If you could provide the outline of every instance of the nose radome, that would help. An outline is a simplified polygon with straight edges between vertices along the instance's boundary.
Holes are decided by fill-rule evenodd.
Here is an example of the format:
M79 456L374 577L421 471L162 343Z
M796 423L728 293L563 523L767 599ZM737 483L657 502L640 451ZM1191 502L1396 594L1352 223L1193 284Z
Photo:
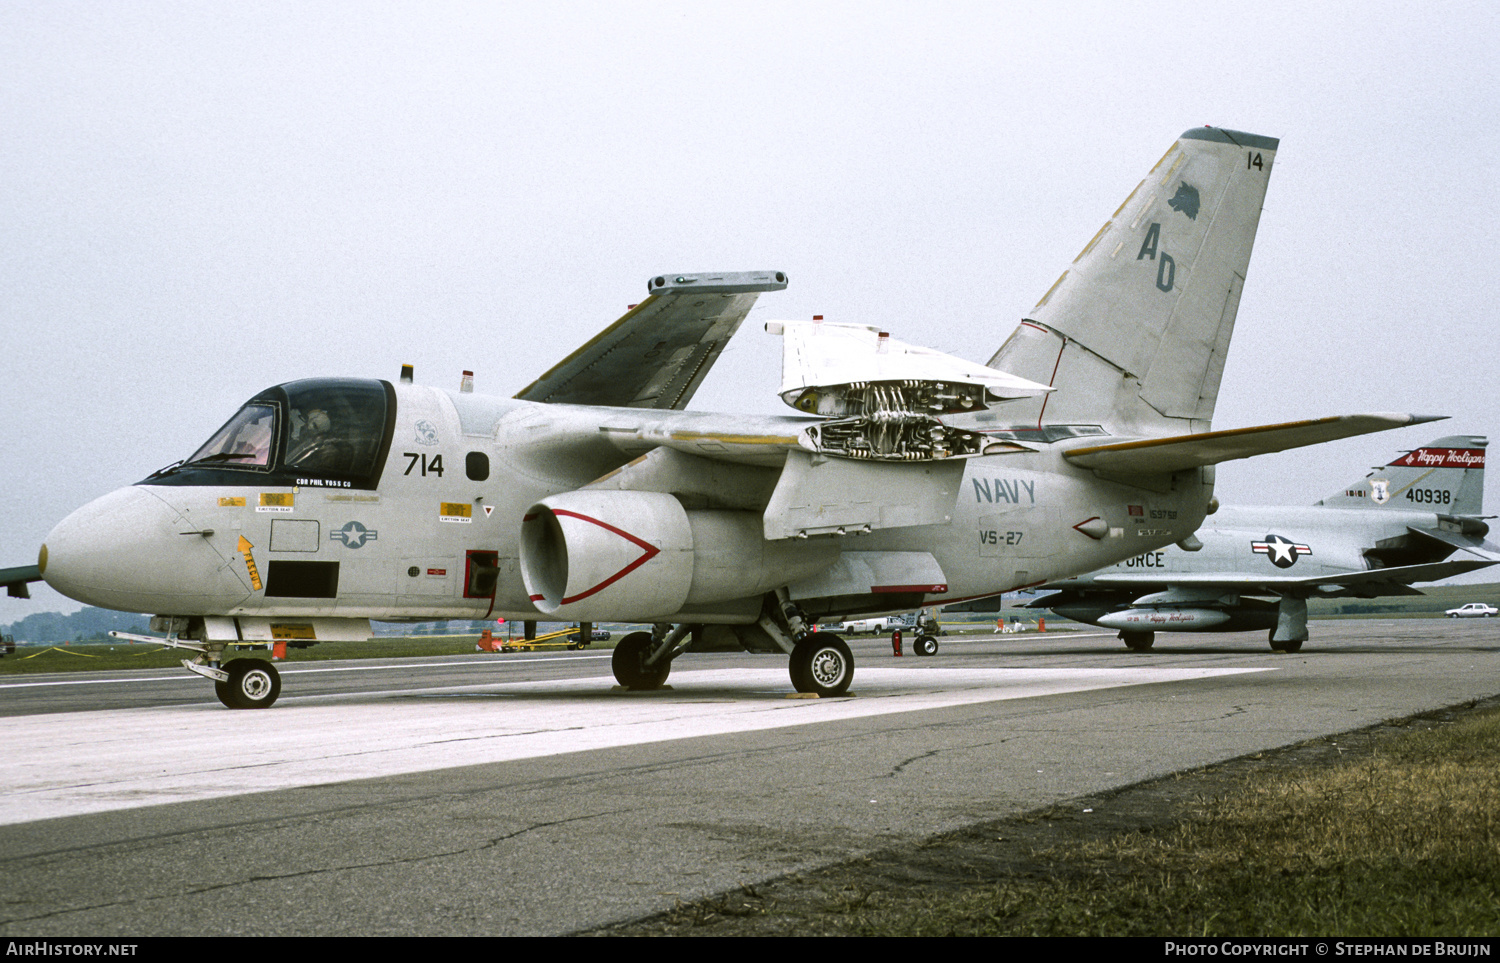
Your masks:
M163 614L216 614L243 600L249 593L248 587L202 536L180 534L188 528L177 511L160 497L140 485L114 491L72 513L54 528L43 544L42 575L50 586L76 600L106 608Z

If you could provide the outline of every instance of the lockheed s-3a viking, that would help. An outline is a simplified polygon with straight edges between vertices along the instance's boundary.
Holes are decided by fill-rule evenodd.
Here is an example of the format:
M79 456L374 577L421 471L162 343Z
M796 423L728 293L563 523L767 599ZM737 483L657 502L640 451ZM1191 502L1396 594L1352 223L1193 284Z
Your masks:
M791 682L798 691L839 696L851 685L854 659L837 634L811 631L817 621L901 611L1049 582L1190 539L1210 507L1216 462L1412 423L1412 416L1366 414L1215 433L1209 427L1277 143L1276 139L1205 127L1183 133L984 366L903 343L872 327L777 321L765 327L785 340L782 396L796 415L756 417L682 410L759 295L786 287L782 273L663 275L648 281L648 298L512 399L381 380L313 379L259 392L191 456L75 511L48 535L36 568L10 579L12 587L38 575L72 599L150 614L168 642L197 652L184 666L215 681L220 700L236 708L269 707L281 690L277 670L266 660L224 658L238 644L368 637L368 620L482 619L616 621L655 626L626 636L614 651L613 674L627 688L659 687L679 654L712 643L789 656Z

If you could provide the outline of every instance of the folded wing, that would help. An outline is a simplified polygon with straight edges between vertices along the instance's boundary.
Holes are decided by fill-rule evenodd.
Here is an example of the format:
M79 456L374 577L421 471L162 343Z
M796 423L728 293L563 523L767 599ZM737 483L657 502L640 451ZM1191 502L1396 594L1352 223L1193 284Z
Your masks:
M774 272L709 273L657 276L648 281L649 296L515 396L521 400L551 403L665 409L684 409L756 301L758 293L785 289L786 275Z

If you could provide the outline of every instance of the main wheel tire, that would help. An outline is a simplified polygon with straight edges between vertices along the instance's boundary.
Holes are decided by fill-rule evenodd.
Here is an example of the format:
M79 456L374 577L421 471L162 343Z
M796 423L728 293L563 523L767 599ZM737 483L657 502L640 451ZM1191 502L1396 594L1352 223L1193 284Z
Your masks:
M792 683L797 691L827 697L842 695L847 691L854 675L854 660L848 647L839 636L826 633L816 633L797 644L791 655L789 669Z
M272 663L257 659L235 659L223 667L229 676L227 681L215 683L216 695L225 706L235 709L260 709L269 708L279 696L281 685L278 671Z
M930 635L921 635L914 641L913 648L916 654L920 656L931 656L936 654L938 650L938 644L935 638Z
M1273 642L1272 646L1274 650L1285 652L1289 654L1299 652L1303 644L1302 640L1295 640L1297 641Z
M644 631L627 634L616 646L612 656L612 670L620 685L633 690L644 690L660 688L665 682L670 672L670 662L665 661L648 667L645 662L651 652L653 641L652 634Z
M1119 634L1121 639L1130 650L1138 652L1145 652L1151 650L1154 642L1154 632L1143 632L1123 631Z

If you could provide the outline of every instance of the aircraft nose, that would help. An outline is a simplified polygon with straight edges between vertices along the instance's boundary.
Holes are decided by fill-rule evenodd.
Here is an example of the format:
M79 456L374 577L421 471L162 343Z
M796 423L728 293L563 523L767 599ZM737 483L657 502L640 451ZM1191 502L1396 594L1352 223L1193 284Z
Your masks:
M115 491L79 509L59 523L45 539L39 560L45 582L66 596L85 603L113 609L164 614L207 614L223 611L247 597L250 590L204 536L193 534L182 515L154 494L138 485Z

